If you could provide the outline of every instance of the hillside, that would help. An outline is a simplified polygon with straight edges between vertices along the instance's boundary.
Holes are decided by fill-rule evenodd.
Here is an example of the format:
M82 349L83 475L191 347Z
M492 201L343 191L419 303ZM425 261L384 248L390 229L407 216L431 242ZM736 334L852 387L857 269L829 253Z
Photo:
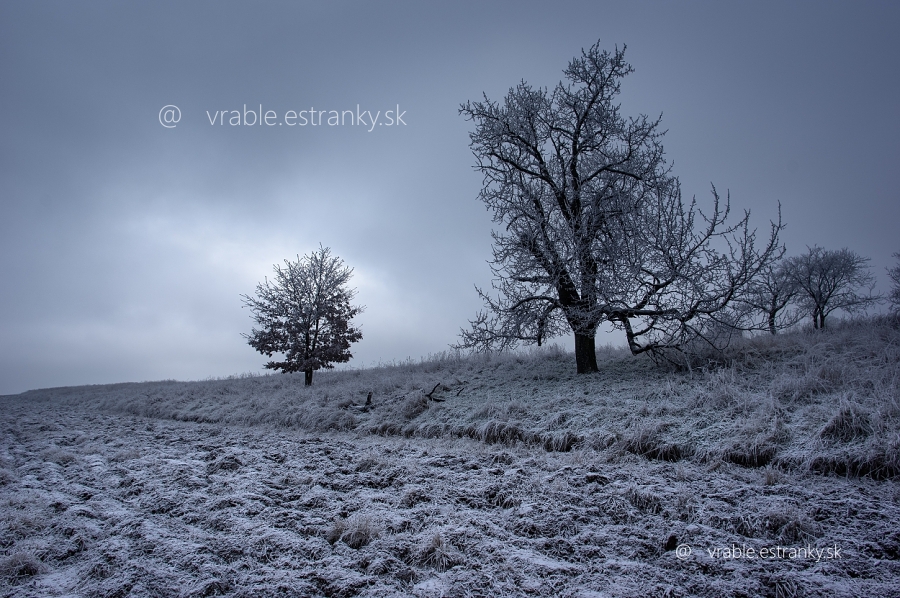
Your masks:
M573 357L555 348L518 355L461 358L444 354L424 362L317 374L313 387L304 387L302 376L278 375L192 382L157 382L49 389L3 398L0 453L1 587L8 595L418 595L721 596L900 595L900 325L885 319L844 324L820 334L802 333L753 339L734 349L726 365L676 373L616 350L601 351L599 374L576 376ZM762 549L783 551L760 559Z

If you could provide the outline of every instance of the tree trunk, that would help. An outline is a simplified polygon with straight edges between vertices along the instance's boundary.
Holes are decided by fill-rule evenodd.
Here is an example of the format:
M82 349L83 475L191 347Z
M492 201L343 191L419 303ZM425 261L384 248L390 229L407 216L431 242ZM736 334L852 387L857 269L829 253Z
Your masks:
M314 370L310 369L309 370L305 370L304 375L305 373L305 386L310 386L312 385L313 375L313 371Z
M825 327L825 316L824 312L820 310L819 317L819 329L824 329Z
M770 312L768 316L768 320L769 330L772 335L777 335L776 318L776 313Z
M538 318L537 341L537 346L541 348L544 334L545 326L545 321L543 317Z
M577 333L575 335L575 349L577 373L581 374L594 372L598 371L595 346L595 336L581 335Z

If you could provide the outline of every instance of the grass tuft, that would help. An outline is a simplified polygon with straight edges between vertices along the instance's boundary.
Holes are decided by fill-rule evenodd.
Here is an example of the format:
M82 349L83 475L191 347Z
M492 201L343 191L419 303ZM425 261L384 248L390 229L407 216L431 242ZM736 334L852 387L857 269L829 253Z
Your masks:
M438 531L427 535L417 551L416 558L417 564L433 568L439 572L443 572L448 570L461 562L461 556L444 538L440 531Z
M42 573L46 571L46 567L43 562L32 553L19 551L4 557L0 558L0 576L12 580L31 577Z
M820 433L821 438L835 441L850 442L854 440L867 437L872 434L873 430L868 413L858 405L852 404L846 404L829 420Z
M359 549L367 545L380 536L382 530L372 516L365 514L356 514L347 519L338 518L326 533L326 540L333 545L339 541L354 549Z

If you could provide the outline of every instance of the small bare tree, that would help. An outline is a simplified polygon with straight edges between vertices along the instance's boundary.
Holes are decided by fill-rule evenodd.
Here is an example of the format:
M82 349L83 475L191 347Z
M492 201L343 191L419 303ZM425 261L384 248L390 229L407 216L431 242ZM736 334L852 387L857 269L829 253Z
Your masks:
M711 339L709 332L734 319L726 312L759 271L782 253L777 239L781 224L773 224L770 237L761 249L756 247L748 214L729 224L730 200L722 201L713 188L713 204L708 216L699 210L695 201L683 203L679 183L664 160L659 119L623 117L615 101L622 78L633 70L624 60L624 50L601 51L597 43L570 62L563 81L550 91L520 83L499 103L488 99L464 104L459 112L476 124L470 143L484 181L480 197L501 227L493 233L494 295L478 290L487 307L462 332L458 348L482 349L515 347L520 342L537 343L568 330L574 333L577 372L596 372L595 334L603 321L625 331L631 352L661 355L699 338Z
M811 314L814 329L824 329L827 315L839 309L850 314L865 312L871 306L881 300L881 296L874 293L875 279L867 265L869 260L845 248L838 250L826 250L815 245L802 255L787 259L787 265L790 276L800 290L801 304Z
M748 308L750 323L749 328L753 330L766 330L774 336L778 331L798 323L802 317L802 313L799 309L789 308L798 296L800 289L793 277L786 262L780 262L762 269L740 300ZM762 315L762 322L757 318Z
M349 350L351 343L359 341L362 337L361 331L351 325L351 318L362 312L363 307L349 304L357 292L347 287L352 271L340 258L331 255L330 249L319 246L318 250L293 262L286 260L284 269L276 264L274 282L266 280L257 286L255 297L242 295L245 307L249 307L255 321L260 327L244 337L253 348L269 357L276 353L284 354L283 361L270 361L263 367L288 373L301 371L305 373L305 385L312 385L313 371L323 368L333 368L334 363L347 362L352 356Z
M900 311L900 252L893 254L899 263L892 268L887 269L888 274L893 283L893 286L888 297L891 306L894 311Z

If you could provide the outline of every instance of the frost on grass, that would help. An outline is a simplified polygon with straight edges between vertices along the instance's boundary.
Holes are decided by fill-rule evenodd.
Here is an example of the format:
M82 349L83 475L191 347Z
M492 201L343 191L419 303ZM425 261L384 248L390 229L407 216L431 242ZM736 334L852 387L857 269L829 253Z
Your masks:
M814 336L800 334L749 342L723 369L687 374L660 371L648 363L608 351L598 375L574 376L570 357L557 352L475 359L443 358L370 370L324 373L311 389L290 376L55 389L4 398L0 426L0 594L20 596L387 596L391 595L676 596L875 596L900 594L900 487L898 481L900 334L891 326L856 324ZM741 559L710 555L710 551L735 547L840 548L841 558ZM693 547L688 559L676 556L681 544Z

